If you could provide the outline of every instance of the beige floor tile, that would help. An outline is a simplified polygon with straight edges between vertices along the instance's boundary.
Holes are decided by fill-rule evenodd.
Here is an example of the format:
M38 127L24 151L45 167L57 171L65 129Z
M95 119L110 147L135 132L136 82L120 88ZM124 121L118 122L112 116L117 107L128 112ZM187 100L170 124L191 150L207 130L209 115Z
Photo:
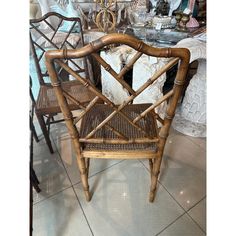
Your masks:
M191 141L198 145L205 150L206 150L207 146L207 139L205 138L192 137L188 137Z
M159 188L158 198L153 203L149 203L148 198L150 183L150 176L139 161L132 161L126 160L114 166L103 172L96 175L89 179L90 188L93 195L91 202L86 202L85 199L81 184L75 185L76 192L82 205L83 209L95 235L98 236L144 236L152 236L156 234L182 214L183 214L183 210L178 205L162 187Z
M176 163L180 164L182 163L201 170L206 171L206 151L194 143L190 141L188 136L184 136L180 134L181 135L174 135L168 138L164 152L164 154L168 159L175 160Z
M191 209L189 210L188 214L199 224L202 229L206 232L206 198L205 198L201 201L195 206Z
M164 153L163 160L161 168L161 172L159 180L178 202L187 210L189 209L199 201L206 195L206 154L204 150L184 136L178 134L168 137ZM142 161L149 170L148 160Z
M172 127L170 129L170 135L179 135L183 136L187 138L202 148L206 150L206 144L207 140L206 138L198 137L193 137L186 135L183 134L176 130Z
M92 235L88 225L86 221L81 208L79 204L72 188L69 188L41 202L34 205L33 210L33 235L36 236L88 236Z
M38 178L40 183L39 187L40 187L42 191L40 193L36 193L36 191L34 191L33 200L34 198L34 203L42 200L50 196L51 196L60 191L71 186L71 184L65 170L59 155L57 151L53 154L50 153L46 144L41 144L43 145L35 145L34 152L33 163L33 167ZM53 145L54 150L55 149L55 145Z
M163 233L158 234L158 236L203 236L205 235L199 227L192 221L190 217L185 214L181 217L175 222L162 232Z

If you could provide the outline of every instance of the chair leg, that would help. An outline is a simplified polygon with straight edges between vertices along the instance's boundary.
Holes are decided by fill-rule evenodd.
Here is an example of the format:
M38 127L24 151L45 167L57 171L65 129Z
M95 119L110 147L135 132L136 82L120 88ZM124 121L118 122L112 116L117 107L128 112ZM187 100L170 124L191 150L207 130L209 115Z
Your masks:
M149 159L149 166L151 179L152 179L152 175L153 165L153 160L151 159Z
M34 139L36 142L40 142L39 141L35 128L33 123L32 126L33 127L31 127Z
M89 172L90 160L90 159L91 158L86 158L85 162L86 166L86 171L87 169L86 173L88 179Z
M44 136L49 149L51 153L54 153L51 142L48 131L47 130L47 129L44 119L43 115L39 114L36 113L37 118L39 123Z
M86 201L88 201L88 203L91 199L90 192L89 193L88 177L88 170L89 164L86 169L85 158L80 158L82 157L78 156L77 159L79 167L81 178L82 183L84 192L85 193Z
M153 167L151 164L150 167L152 166L151 173L151 186L149 196L149 202L153 202L155 198L157 186L157 182L160 171L161 157L157 158L155 158L153 163Z

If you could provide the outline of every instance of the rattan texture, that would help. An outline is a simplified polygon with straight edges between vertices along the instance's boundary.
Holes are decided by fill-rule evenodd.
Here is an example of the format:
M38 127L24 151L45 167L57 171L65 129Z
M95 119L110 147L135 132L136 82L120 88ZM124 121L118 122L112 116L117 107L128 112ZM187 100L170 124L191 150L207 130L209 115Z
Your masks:
M113 112L113 109L107 105L103 104L97 104L86 114L82 121L80 130L80 134L81 138L85 137L90 132L99 124L109 115ZM114 151L129 150L148 150L157 151L157 143L142 143L120 144L94 143L89 143L89 138L87 143L84 144L84 151L90 151L97 150L95 151L104 150ZM114 128L126 136L130 140L137 138L144 138L144 134L134 127L118 113L108 122L108 125ZM158 134L158 130L152 127L156 127L155 118L149 113L144 118L137 122L138 125L146 131L147 135L153 137L157 138ZM152 104L133 104L125 107L122 111L132 120L138 116L142 112ZM122 139L105 126L94 134L94 138L113 139Z

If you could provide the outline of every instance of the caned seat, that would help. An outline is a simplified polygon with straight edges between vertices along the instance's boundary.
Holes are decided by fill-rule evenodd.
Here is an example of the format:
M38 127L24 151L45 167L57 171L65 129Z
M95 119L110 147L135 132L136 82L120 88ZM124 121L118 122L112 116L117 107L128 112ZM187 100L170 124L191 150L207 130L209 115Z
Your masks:
M97 140L101 140L101 143L85 143L84 148L83 157L96 157L100 158L101 154L94 153L93 150L106 151L103 155L104 158L110 158L115 156L118 158L122 155L127 155L127 151L129 151L129 158L133 154L137 157L137 150L139 150L139 154L140 158L143 158L143 153L149 154L154 156L156 152L157 148L156 142L158 135L158 128L156 123L155 118L152 114L148 114L145 120L143 119L138 122L138 124L147 134L149 136L153 137L153 142L142 143L145 138L144 133L134 127L126 120L118 113L115 118L109 121L106 126L102 128L96 132L93 138ZM81 139L82 140L96 127L112 112L112 108L111 108L106 105L102 104L98 104L91 109L84 117L82 121L80 133ZM137 104L133 105L129 105L124 108L123 112L128 116L134 119L137 115L143 111L148 108L149 104ZM109 140L113 140L118 138L119 144L114 144ZM139 138L140 139L140 143L133 143L132 141ZM114 133L113 129L114 130L119 130L120 133ZM123 137L127 138L122 144Z
M75 49L84 46L83 34L80 19L78 18L68 18L56 13L51 12L38 19L30 19L30 30L31 60L30 58L31 68L30 74L36 85L37 79L39 86L35 99L36 101L35 112L47 144L51 153L53 153L53 150L49 134L51 124L54 123L64 121L63 119L55 119L55 115L61 113L61 109L56 98L55 92L50 82L45 64L45 52L50 49ZM69 104L69 110L75 110L80 108L80 104L88 103L94 96L91 92L86 89L79 81L75 80L71 77L65 71L58 66L56 69L61 81L63 89L71 96L76 98L78 102L77 103L71 102ZM87 79L89 79L90 75L88 70L87 59L85 58L81 60L64 60L64 62L73 67L80 74L84 74Z
M39 94L36 105L37 105L37 109L45 113L60 113L61 111L60 107L56 98L55 91L54 91L52 86L50 85L44 85L46 86L42 86L39 92ZM68 82L63 82L62 86L65 91L69 94L77 99L82 103L86 103L94 98L93 94L88 92L86 88L82 86L80 82L76 81L70 81ZM75 110L79 108L79 106L73 102L69 102L69 107L71 110Z
M88 182L88 175L90 162L90 158L125 159L149 159L151 178L151 184L149 198L150 202L154 201L159 172L166 140L168 136L170 125L175 113L176 108L184 84L189 62L190 54L188 50L183 48L156 48L149 46L133 37L122 34L109 34L79 49L67 50L55 50L46 52L46 62L52 85L55 90L59 104L61 108L75 149L83 187L87 202L91 199ZM130 95L120 104L116 104L111 100L107 94L103 94L88 80L84 77L79 75L70 66L63 62L64 59L69 59L82 58L90 55L119 83ZM93 93L95 97L85 106L81 106L82 112L74 118L69 108L71 102L76 102L76 97L72 98L66 93L58 79L58 75L56 71L56 64L64 69L75 78L89 91ZM150 78L143 78L143 84L135 90L122 78L143 55L159 58L165 57L168 58L161 68L159 67ZM152 103L136 103L135 98L151 86L167 71L171 68L178 65L178 69L173 88L165 94ZM127 45L137 51L126 65L117 73L98 53L104 49L108 50L122 44ZM161 117L158 113L159 107L165 102L165 116ZM102 105L98 103L99 99L103 101ZM76 125L80 121L80 126Z

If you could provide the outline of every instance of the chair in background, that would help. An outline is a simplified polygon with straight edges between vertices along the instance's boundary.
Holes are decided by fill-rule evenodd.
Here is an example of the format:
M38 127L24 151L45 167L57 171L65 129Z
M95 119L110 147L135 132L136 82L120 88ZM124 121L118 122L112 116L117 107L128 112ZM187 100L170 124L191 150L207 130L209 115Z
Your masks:
M54 92L50 82L45 64L45 59L44 55L47 50L52 49L62 49L60 48L69 49L67 48L73 49L81 47L84 45L83 34L80 19L78 18L68 18L56 13L51 12L38 19L30 19L30 54L31 52L30 61L30 72L33 82L32 92L36 98L35 112L47 144L51 153L53 153L52 145L49 134L50 130L50 124L63 121L63 119L55 119L55 115L62 112L59 106ZM89 91L78 81L74 80L74 78L70 76L61 68L57 67L56 69L62 86L69 96L75 96L77 99L77 103L71 102L69 104L69 110L77 110L80 106L80 105L88 102L93 98L93 94ZM81 60L66 59L64 62L71 66L80 74L85 76L89 81L89 73L86 57Z
M89 162L90 158L132 159L141 159L145 158L149 159L151 178L151 184L149 197L149 201L153 202L155 197L157 182L164 149L170 126L172 121L185 79L188 68L190 54L188 50L183 48L154 48L130 36L122 34L109 34L99 39L80 49L74 50L67 50L48 51L46 54L46 64L52 84L54 88L68 128L75 149L83 187L87 201L91 200L88 182ZM107 97L103 94L88 80L79 75L69 66L63 61L66 59L77 58L81 58L91 55L130 93L129 97L121 104L115 104ZM61 85L56 70L56 65L62 67L79 81L90 91L96 96L86 107L80 107L84 110L74 119L68 105L73 99L76 103L76 98L69 97ZM154 73L151 77L143 80L143 84L135 91L121 78L132 68L134 64L143 54L154 57L164 57L169 58L162 68ZM135 100L144 90L149 88L160 76L179 62L178 69L173 88L151 105L147 103L139 104L135 104ZM125 44L136 50L136 54L133 57L119 73L114 72L110 65L101 58L98 52L112 44L112 51L116 45ZM163 102L167 102L165 116L163 119L157 114L157 109ZM76 124L80 119L81 123L79 130L77 129ZM96 103L98 99L102 99L104 103L100 104Z

